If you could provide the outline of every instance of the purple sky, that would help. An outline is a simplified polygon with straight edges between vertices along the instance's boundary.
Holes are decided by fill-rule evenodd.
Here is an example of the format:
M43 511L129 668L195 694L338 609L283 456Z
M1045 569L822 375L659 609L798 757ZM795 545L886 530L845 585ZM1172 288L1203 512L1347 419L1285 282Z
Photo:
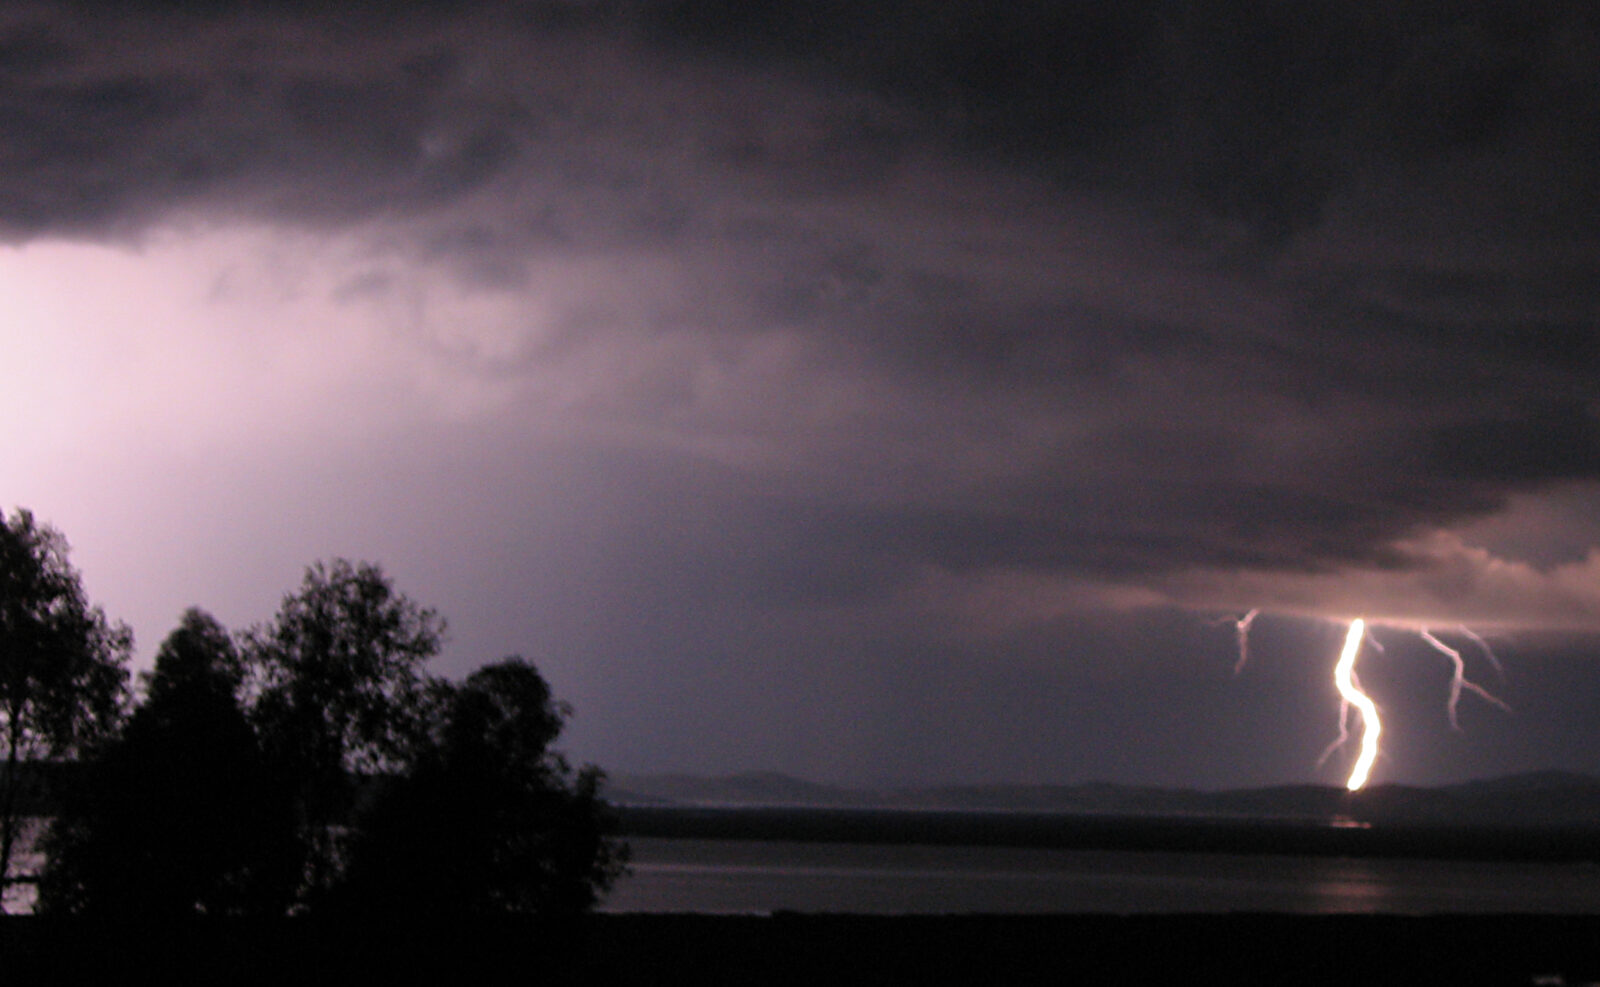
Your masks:
M93 598L134 627L144 661L191 604L240 629L267 619L315 558L380 561L402 590L450 619L443 673L522 652L576 705L568 749L615 772L777 769L832 781L1111 780L1211 787L1342 778L1349 756L1316 763L1338 724L1330 669L1349 617L1379 625L1359 672L1391 722L1375 779L1430 783L1541 767L1600 772L1600 65L1600 16L1587 4L1270 3L577 0L407 4L402 13L321 15L309 2L7 4L0 13L0 506L25 506L64 531ZM1464 649L1471 673L1515 711L1463 698L1460 732L1444 716L1450 664L1411 633L1424 625ZM1238 675L1232 620L1255 607L1250 661ZM1501 677L1459 626L1485 634L1504 663Z

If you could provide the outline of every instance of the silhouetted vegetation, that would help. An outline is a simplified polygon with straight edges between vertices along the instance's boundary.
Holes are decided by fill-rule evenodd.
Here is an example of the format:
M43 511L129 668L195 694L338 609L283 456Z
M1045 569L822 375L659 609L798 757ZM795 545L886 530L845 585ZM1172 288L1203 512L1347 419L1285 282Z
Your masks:
M608 818L597 792L600 775L593 767L574 773L563 757L550 750L568 711L553 701L548 685L533 666L518 657L480 669L433 708L441 712L430 742L411 771L386 789L363 821L338 902L342 908L359 911L474 913L505 912L571 913L588 909L622 870L623 854L603 837Z
M292 802L304 852L305 894L307 901L329 890L338 879L341 844L339 824L353 815L356 776L404 770L416 759L429 717L426 710L431 692L420 667L438 651L445 624L436 614L396 592L378 567L337 560L309 567L299 590L285 598L274 621L247 634L245 652L255 698L251 714L268 757L283 776L293 779Z
M45 843L48 863L40 885L40 910L172 917L197 913L228 915L283 914L298 889L303 854L291 811L290 788L268 763L238 698L243 672L236 647L225 629L206 613L192 608L162 645L147 684L147 697L118 736L80 769L78 783L67 790Z
M0 769L0 890L19 879L13 872L16 851L24 836L23 807L38 798L49 761L74 757L115 730L126 707L126 667L133 643L127 626L109 624L101 610L88 604L78 574L67 561L67 543L54 528L36 523L29 511L19 510L9 517L0 516L0 754L5 759Z
M46 775L56 780L55 817L40 845L46 855L37 904L43 912L161 917L339 912L570 913L589 909L621 872L626 849L609 838L610 814L598 794L601 772L590 766L577 771L552 747L569 712L532 664L516 657L485 667L458 685L423 671L440 646L444 621L398 592L377 566L340 560L313 565L272 621L235 638L210 615L192 608L162 645L143 683L144 700L127 716L126 667L132 636L87 606L59 535L21 511L0 529L0 718L7 757L0 785L4 874L23 835L17 820Z

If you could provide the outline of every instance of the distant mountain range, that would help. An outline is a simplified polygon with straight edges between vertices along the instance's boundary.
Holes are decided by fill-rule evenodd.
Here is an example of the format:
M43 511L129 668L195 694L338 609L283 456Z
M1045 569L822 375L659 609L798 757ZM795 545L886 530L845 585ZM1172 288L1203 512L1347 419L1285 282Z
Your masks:
M1215 791L1133 786L1102 782L1067 785L984 784L880 788L856 788L818 784L775 772L754 772L717 777L671 774L613 776L608 783L606 797L621 805L672 807L758 807L1027 812L1091 815L1305 820L1350 819L1364 822L1509 827L1600 828L1600 777L1563 772L1536 772L1437 787L1380 784L1353 794L1332 786L1298 785Z

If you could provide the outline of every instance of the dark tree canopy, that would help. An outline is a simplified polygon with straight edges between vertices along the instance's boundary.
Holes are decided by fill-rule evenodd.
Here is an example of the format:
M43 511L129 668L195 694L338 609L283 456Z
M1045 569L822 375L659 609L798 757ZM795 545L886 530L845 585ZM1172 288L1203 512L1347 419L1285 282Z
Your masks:
M485 667L458 685L427 675L422 666L439 648L444 622L397 591L378 566L340 561L312 566L272 622L237 639L201 609L190 609L159 650L140 705L127 717L126 669L131 636L87 605L60 536L21 512L0 527L0 726L5 730L5 860L16 843L17 781L45 759L77 762L57 767L56 815L42 845L48 859L39 882L41 911L108 916L279 915L295 911L484 914L494 912L572 913L589 909L622 872L627 849L609 838L610 810L599 796L599 769L575 769L552 747L569 713L534 666L517 657Z
M0 880L12 881L13 856L21 835L21 815L27 799L37 797L43 761L73 757L117 728L125 709L127 666L132 646L132 634L124 624L110 625L100 608L89 605L76 570L67 562L68 545L56 529L36 523L31 513L20 509L9 517L0 516L0 757Z
M162 644L156 656L153 670L143 676L146 689L146 706L161 707L181 696L227 701L236 707L245 672L241 656L232 636L212 615L198 608L189 608L183 615L178 626Z
M45 846L50 861L41 884L40 910L159 917L194 915L283 914L298 887L301 856L284 783L270 771L238 699L243 670L231 635L210 615L192 608L162 645L147 681L147 698L129 720L123 733L80 770L78 783L67 792Z
M607 838L611 818L597 791L602 774L591 766L576 772L551 746L570 711L552 698L549 686L533 665L517 657L482 668L453 691L434 732L435 745L421 756L411 772L394 782L364 819L340 902L351 910L422 914L428 911L462 914L508 912L570 913L589 909L623 871L626 849Z
M421 666L438 652L446 624L437 614L396 592L379 566L338 559L309 567L298 592L286 596L274 621L252 634L248 656L256 690L255 716L274 752L313 774L376 770L404 760L415 737L415 718L411 715L423 683Z
M294 782L293 804L305 851L303 896L308 903L336 883L342 855L338 831L355 809L356 777L407 765L424 727L430 691L421 666L437 652L444 632L443 619L395 590L379 566L338 559L308 567L299 591L286 596L274 621L251 632L246 650L254 701L251 716L273 768Z

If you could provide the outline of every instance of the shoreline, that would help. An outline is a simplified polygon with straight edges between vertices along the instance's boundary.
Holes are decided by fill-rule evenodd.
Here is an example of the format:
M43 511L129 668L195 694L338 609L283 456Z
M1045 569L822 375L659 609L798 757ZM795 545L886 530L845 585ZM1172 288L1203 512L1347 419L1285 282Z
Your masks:
M1583 826L1509 826L1395 822L1352 825L1282 818L1097 815L1061 812L729 806L650 806L614 805L620 838L637 837L953 846L997 846L1071 849L1505 861L1600 862L1600 828L1591 823Z

